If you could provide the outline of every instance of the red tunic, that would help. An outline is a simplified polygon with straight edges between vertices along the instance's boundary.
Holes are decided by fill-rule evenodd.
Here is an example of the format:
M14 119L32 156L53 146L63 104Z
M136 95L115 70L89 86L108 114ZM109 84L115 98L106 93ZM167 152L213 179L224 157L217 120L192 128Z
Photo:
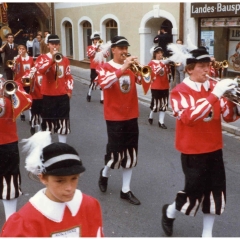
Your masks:
M212 152L223 148L221 121L221 115L224 121L229 122L237 120L239 117L235 115L235 108L236 106L225 98L218 99L215 95L211 93L216 83L215 81L207 80L204 84L192 82L187 76L183 82L179 84L172 90L170 98L174 116L177 117L176 126L176 136L175 141L176 149L185 154L198 154Z
M46 78L43 78L41 90L42 95L55 96L64 95L69 93L71 94L72 93L73 85L73 79L70 70L70 63L68 58L64 57L63 57L62 61L58 64L59 66L59 70L55 81L56 71L56 65L52 60L52 55L49 53L45 54L43 54L38 57L35 63L35 68L40 72L38 73L42 74L46 76Z
M18 57L14 66L14 70L13 68L15 74L14 75L14 80L16 81L20 79L21 79L21 77L25 74L26 70L30 70L34 65L34 62L32 57L28 56L24 57L26 58L20 57Z
M32 101L31 96L24 91L20 84L16 83L18 84L18 89L16 93L14 94L12 102L10 99L12 98L4 97L0 97L0 145L5 144L6 144L18 141L17 129L16 122L15 120L22 111L30 108L31 106Z
M120 121L129 120L134 118L138 118L139 114L138 104L138 100L136 86L136 82L140 84L142 79L138 79L133 73L132 71L128 69L123 73L120 69L122 65L114 63L112 59L111 61L98 66L96 70L98 74L97 82L103 90L104 96L104 114L105 120L116 121Z
M62 208L63 203L47 202L52 205L41 206L41 200L36 199L40 191L33 197L37 200L39 204L32 204L31 201L26 204L17 212L10 216L10 217L3 227L0 236L3 237L90 237L103 237L102 226L102 220L100 204L96 199L90 196L83 194L77 189L78 197L74 204L68 204L73 207L66 206ZM49 208L48 215L47 217L43 214L41 212L41 208ZM62 215L63 214L60 220L55 219L57 214L59 208ZM40 209L38 211L33 205ZM43 198L43 203L47 203Z
M163 63L158 60L151 60L148 65L151 67L152 71L152 75L151 77L153 81L151 83L151 89L162 90L169 89L169 80L168 76L170 72L169 70L169 66ZM163 75L161 77L160 72L163 71Z
M97 49L95 45L90 45L89 47L88 45L87 52L87 56L89 57L90 63L90 69L96 69L96 68L98 64L98 63L94 61L95 54L97 53Z
M31 89L29 94L32 96L32 99L42 99L43 97L43 95L41 93L41 85L43 81L43 78L45 78L45 75L41 74L38 72L36 72L33 78L34 83L33 84L32 89Z

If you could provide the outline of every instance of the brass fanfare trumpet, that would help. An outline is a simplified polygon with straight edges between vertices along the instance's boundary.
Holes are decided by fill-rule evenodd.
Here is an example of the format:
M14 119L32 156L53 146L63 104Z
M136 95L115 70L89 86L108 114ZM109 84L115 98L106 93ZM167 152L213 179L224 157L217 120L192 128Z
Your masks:
M234 87L234 88L230 90L225 92L223 96L230 100L232 102L239 106L240 106L240 88L238 87ZM209 77L211 76L207 75L205 76L208 77L208 78L213 80L217 82L221 81L221 79L217 78ZM240 81L238 76L237 77L237 81L239 85L239 81Z
M224 68L228 68L228 62L229 61L225 60L221 62L218 61L214 61L212 67L213 65L213 68L217 69Z
M135 62L131 64L130 69L132 72L136 74L139 73L144 77L149 77L151 75L151 71L152 71L150 67L146 65L145 66L138 64L140 63ZM127 57L131 56L131 55L129 52L126 56L126 54L121 55L126 58Z

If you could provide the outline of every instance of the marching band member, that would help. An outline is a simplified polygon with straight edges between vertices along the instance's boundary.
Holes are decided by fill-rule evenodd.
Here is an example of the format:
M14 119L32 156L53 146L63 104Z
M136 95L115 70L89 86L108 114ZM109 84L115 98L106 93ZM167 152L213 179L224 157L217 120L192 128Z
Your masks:
M91 100L91 93L95 86L95 84L94 80L96 79L97 75L96 68L99 63L100 65L100 63L94 60L96 53L100 52L101 50L101 43L99 43L100 39L100 35L98 32L96 32L91 35L92 45L88 46L87 51L87 55L90 61L90 77L91 81L89 86L89 90L86 98L89 103ZM103 103L103 94L102 89L100 89L101 93L101 96L100 103ZM103 56L106 57L108 56ZM103 63L102 61L101 63Z
M159 110L159 119L158 123L159 127L163 129L167 129L166 125L164 123L165 113L168 107L169 89L169 75L171 71L168 64L166 64L162 61L163 57L163 51L161 47L157 46L150 49L150 52L153 57L152 58L148 65L152 68L152 72L151 93L152 95L150 107L151 111L149 115L148 121L152 126L153 120L153 112L158 112Z
M14 58L14 62L12 70L13 70L14 74L14 80L20 82L18 83L23 84L23 87L26 92L29 93L30 89L30 87L27 83L27 85L24 85L22 81L22 76L25 75L26 71L31 69L32 68L34 64L33 57L29 56L27 53L27 49L25 45L18 45L18 55ZM20 114L21 121L25 121L25 116L23 112ZM29 123L31 119L31 112L32 111L28 110L29 114Z
M30 131L31 135L36 134L34 133L40 131L41 127L42 119L42 108L43 96L41 93L41 85L43 80L42 79L46 76L42 74L40 74L37 70L37 72L29 70L30 71L26 71L25 75L21 78L24 79L29 79L30 83L31 83L30 88L29 94L32 96L32 105L30 111L31 109L31 114L30 127L31 125Z
M109 173L110 169L118 169L122 167L123 178L122 189L120 193L120 197L129 201L131 204L140 205L140 201L135 197L130 189L130 185L132 173L132 169L137 165L138 145L138 139L139 135L138 122L139 113L137 92L136 87L136 83L141 84L141 77L133 73L129 68L133 62L138 60L133 56L127 57L129 42L124 36L115 36L111 42L111 50L113 55L113 59L97 67L97 72L98 76L97 81L100 86L103 90L104 96L104 117L106 121L108 138L108 142L106 147L105 164L104 168L100 170L100 175L98 184L101 192L106 192L107 189Z
M59 142L51 143L50 131L45 131L37 133L28 139L21 140L24 144L23 150L28 150L25 167L28 171L30 176L37 178L45 187L41 189L17 212L12 215L4 225L0 234L1 237L58 237L62 238L64 237L75 238L86 237L90 238L97 237L103 237L103 225L101 207L98 200L88 195L77 189L80 177L85 170L79 155L75 149L68 144Z
M59 142L67 142L67 136L70 132L70 120L69 116L70 110L70 99L72 94L73 86L73 78L71 74L70 67L70 63L67 57L62 56L59 52L60 44L60 40L57 35L51 34L48 38L48 47L50 51L46 54L41 54L36 60L34 69L40 73L44 75L41 88L41 92L43 96L42 115L42 122L41 127L43 131L49 130L54 133L58 133Z
M223 146L221 122L221 116L225 122L235 121L240 117L236 115L237 110L235 104L222 96L225 92L234 88L237 86L237 82L231 79L225 79L218 82L211 80L208 77L211 58L205 48L195 48L187 56L185 69L189 77L186 78L172 90L170 97L173 110L173 115L177 118L176 123L176 133L175 144L176 148L181 154L182 169L185 176L185 188L177 193L175 200L172 204L165 204L162 209L162 226L166 235L171 236L173 232L173 223L175 219L177 210L186 215L195 216L200 206L203 212L203 224L202 237L212 237L212 232L215 216L222 214L225 208L226 198L226 185L225 170L222 151Z
M218 78L219 76L219 72L218 74L219 71L217 70L220 70L214 67L214 63L216 59L213 57L211 57L210 67L209 76L210 76L214 78Z
M15 91L7 92L5 86L10 82L4 80L1 74L0 79L0 137L0 194L0 199L2 200L5 212L6 220L12 214L16 211L18 197L22 195L21 188L21 176L19 167L20 161L18 146L18 140L16 119L21 112L26 109L30 108L31 104L31 96L25 92L20 84L12 81Z

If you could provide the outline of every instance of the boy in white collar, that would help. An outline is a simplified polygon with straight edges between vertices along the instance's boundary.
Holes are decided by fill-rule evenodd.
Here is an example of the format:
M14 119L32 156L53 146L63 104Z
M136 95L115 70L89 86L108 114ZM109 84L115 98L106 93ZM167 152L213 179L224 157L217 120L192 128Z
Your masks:
M78 180L80 175L85 169L79 156L75 149L67 144L63 143L51 143L50 131L36 133L31 138L23 140L25 143L24 150L30 150L26 160L26 169L33 175L38 176L39 180L47 187L38 192L16 213L10 217L3 227L1 234L2 237L103 237L101 209L98 201L92 197L84 194L77 189ZM41 147L39 143L45 143Z

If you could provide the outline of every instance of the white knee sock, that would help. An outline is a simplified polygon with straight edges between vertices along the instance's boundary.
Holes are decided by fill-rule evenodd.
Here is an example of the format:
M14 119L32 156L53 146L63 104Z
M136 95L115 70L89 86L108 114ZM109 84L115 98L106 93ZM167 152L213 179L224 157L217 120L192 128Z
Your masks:
M12 214L16 212L17 204L17 197L16 199L6 200L2 200L4 206L5 214L6 222L7 220Z
M130 191L130 185L132 173L132 168L128 169L124 168L121 170L123 171L122 176L123 177L122 180L122 192L125 193L129 191Z
M101 96L101 100L104 100L104 97L103 92L104 91L100 90Z
M159 114L159 121L162 125L164 123L165 113L164 111L160 111Z
M92 88L92 84L89 88L88 95L91 96Z
M66 143L67 141L67 135L59 134L58 135L59 142Z
M170 218L175 218L176 214L176 210L177 212L176 207L176 202L173 202L172 204L168 206L167 211L167 217Z
M202 237L212 237L212 231L215 219L215 216L217 215L211 214L204 214L203 217L203 228Z
M150 117L152 120L153 116L153 111L151 111L149 115L149 119Z
M29 122L31 119L31 115L32 117L31 112L31 110L29 108L28 112L29 116Z
M109 175L110 167L109 167L105 165L105 166L102 172L102 176L105 177L109 177Z

